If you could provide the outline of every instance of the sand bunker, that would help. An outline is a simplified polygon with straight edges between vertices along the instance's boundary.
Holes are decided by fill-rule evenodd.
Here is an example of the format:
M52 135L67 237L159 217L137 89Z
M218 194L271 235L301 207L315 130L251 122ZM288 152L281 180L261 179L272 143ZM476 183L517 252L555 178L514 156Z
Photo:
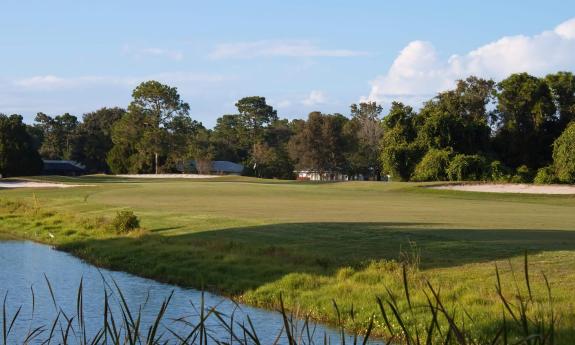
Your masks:
M535 194L559 194L564 195L575 194L575 185L543 185L521 184L451 184L453 185L432 186L433 189L454 190L462 191L479 192L502 193L512 193Z
M83 187L90 185L75 185L71 184L53 183L42 182L20 181L6 181L4 182L0 182L0 189L3 188L60 188Z
M118 177L129 178L150 178L154 179L173 178L199 179L207 178L211 178L222 177L219 175L213 175L191 174L138 174L123 174L119 175L114 175Z

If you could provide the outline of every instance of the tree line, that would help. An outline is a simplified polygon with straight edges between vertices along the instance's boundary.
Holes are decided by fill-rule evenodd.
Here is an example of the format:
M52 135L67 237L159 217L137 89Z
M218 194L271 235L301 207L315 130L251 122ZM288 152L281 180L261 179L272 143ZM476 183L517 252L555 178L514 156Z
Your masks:
M426 102L418 111L400 102L393 102L385 115L382 106L374 102L351 104L349 114L311 112L306 119L287 120L279 118L275 109L260 96L246 97L237 101L235 113L221 116L212 130L190 117L190 105L182 100L176 88L154 81L143 82L134 89L131 102L127 108L104 108L83 115L81 120L69 113L53 117L38 112L33 124L24 124L20 115L0 115L0 172L5 176L37 174L41 168L41 158L74 160L84 164L90 172L119 173L162 173L186 171L191 160L195 160L197 172L208 172L211 160L225 160L242 163L246 167L245 174L265 178L295 178L294 171L305 170L322 173L336 173L377 180L385 176L402 181L481 180L551 183L575 183L575 76L569 72L560 72L540 78L524 73L514 74L499 82L473 77L457 81L455 88L438 94Z

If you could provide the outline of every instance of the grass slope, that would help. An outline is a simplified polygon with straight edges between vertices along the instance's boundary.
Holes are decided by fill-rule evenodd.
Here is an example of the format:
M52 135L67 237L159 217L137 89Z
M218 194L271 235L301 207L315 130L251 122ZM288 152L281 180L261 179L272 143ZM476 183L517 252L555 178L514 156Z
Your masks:
M98 176L78 178L42 178L54 181L90 184L83 188L0 190L0 199L23 204L3 203L0 212L0 232L58 245L96 264L172 283L206 289L237 297L251 304L273 308L282 292L288 306L311 314L317 319L333 322L337 317L330 305L335 298L344 311L354 306L356 320L347 320L349 328L362 329L376 308L374 298L388 289L402 291L400 261L409 263L415 301L423 303L425 296L419 291L427 279L439 287L445 298L459 308L464 307L472 318L479 338L495 329L493 314L502 314L495 288L494 264L500 266L509 294L513 293L513 267L520 267L523 253L527 251L531 256L534 291L541 295L545 294L541 271L549 276L557 310L560 314L558 336L564 341L575 340L575 298L571 293L575 288L575 198L568 196L518 195L457 192L419 188L420 184L358 182L320 184L230 177L213 180L132 180ZM119 236L102 230L104 224L116 211L131 207L141 218L146 235Z

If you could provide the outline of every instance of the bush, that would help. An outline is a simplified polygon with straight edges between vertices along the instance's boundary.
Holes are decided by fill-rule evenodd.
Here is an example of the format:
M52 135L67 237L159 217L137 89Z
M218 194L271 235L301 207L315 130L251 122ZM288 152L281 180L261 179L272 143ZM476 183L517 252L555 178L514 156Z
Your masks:
M447 178L447 172L446 172L450 162L450 158L453 152L451 148L442 150L436 149L430 149L417 165L412 178L413 181L445 181Z
M529 183L533 182L534 175L532 170L527 167L526 165L522 165L516 169L516 173L515 174L512 178L511 182L516 183Z
M492 181L501 182L507 182L512 179L511 178L511 169L510 169L499 161L497 160L491 162L489 169L490 170L489 174Z
M567 183L575 183L575 122L572 122L553 144L553 159L558 179L562 182Z
M125 210L121 211L118 211L115 217L111 223L111 227L116 231L122 233L127 233L139 229L140 225L139 218L135 215L133 211L129 210Z
M534 183L537 184L552 184L557 183L559 182L557 176L556 176L554 167L550 166L548 166L539 169L534 179Z
M450 163L447 172L448 178L452 181L475 181L484 179L487 171L487 163L485 158L480 155L473 155L457 154Z

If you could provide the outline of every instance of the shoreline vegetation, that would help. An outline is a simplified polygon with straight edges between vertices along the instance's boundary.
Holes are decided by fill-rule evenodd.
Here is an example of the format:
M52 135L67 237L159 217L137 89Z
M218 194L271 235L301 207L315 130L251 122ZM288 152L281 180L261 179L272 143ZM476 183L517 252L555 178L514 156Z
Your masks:
M514 307L522 306L516 296L529 296L528 331L548 325L552 314L554 342L544 341L530 344L570 343L575 337L575 302L571 296L575 278L575 237L572 231L574 198L570 196L488 194L433 190L406 183L309 183L229 177L207 181L124 181L120 178L89 176L81 178L40 178L45 181L94 185L86 188L22 190L4 190L0 199L0 234L54 245L97 266L124 271L168 283L216 292L251 305L277 310L281 295L286 310L297 311L315 320L334 325L340 324L347 331L365 333L373 316L371 335L406 339L410 335L425 338L425 324L434 318L427 299L431 298L437 312L439 307L431 287L437 292L448 316L453 314L459 328L464 321L466 336L478 343L483 343L500 332L502 314L510 328L508 336L519 339L525 330L512 325L514 318L501 302L504 297ZM107 227L114 213L127 207L141 218L143 229L127 234L118 234ZM395 303L400 323L389 305L391 323L387 325L377 302L378 297ZM525 250L530 255L530 284L517 283L523 272ZM438 326L445 336L451 322L444 317ZM552 313L548 302L550 288L552 295ZM357 214L363 214L363 221L357 222ZM479 213L490 217L469 216Z
M282 295L279 296L277 310L284 321L272 344L306 345L319 344L346 344L346 340L354 344L401 343L418 345L429 344L510 344L556 344L556 316L549 282L544 275L548 295L546 300L537 298L532 294L527 253L525 254L523 267L524 281L515 280L515 295L511 300L504 294L498 269L496 265L497 291L503 311L498 328L478 339L468 330L474 326L471 316L466 329L466 320L457 317L456 311L445 305L439 292L428 280L425 288L418 287L427 295L427 304L419 305L411 302L410 271L414 268L403 264L401 268L403 292L407 307L402 308L397 296L388 289L386 297L376 297L375 301L383 323L379 326L388 330L385 339L374 339L371 335L378 323L376 314L372 313L365 330L352 330L352 335L347 332L342 316L355 320L355 312L352 305L348 315L342 315L337 302L333 300L333 309L339 318L333 326L338 328L338 338L333 339L325 331L319 335L308 314L304 315L286 310ZM168 320L166 313L174 295L173 290L163 301L157 311L151 311L152 321L149 325L142 321L142 305L136 308L129 306L122 290L115 281L105 282L103 292L104 296L101 327L91 321L87 327L86 319L95 320L94 316L84 312L84 279L80 279L76 294L76 314L68 315L58 306L50 280L43 275L55 309L54 320L42 320L38 323L34 318L35 303L46 303L35 300L34 287L30 288L32 295L32 307L31 318L24 320L22 306L15 308L10 306L5 296L2 307L3 315L1 322L3 344L14 343L27 344L33 342L88 345L121 344L172 344L176 345L239 344L262 344L258 328L264 325L253 323L249 315L235 317L237 309L229 313L221 313L216 306L206 305L203 292L199 301L190 301L195 313ZM28 331L22 335L12 334L13 326L22 322L29 323ZM417 308L425 308L426 313L417 315L418 324L410 325L409 318L415 316ZM524 289L519 288L520 283L526 284Z

